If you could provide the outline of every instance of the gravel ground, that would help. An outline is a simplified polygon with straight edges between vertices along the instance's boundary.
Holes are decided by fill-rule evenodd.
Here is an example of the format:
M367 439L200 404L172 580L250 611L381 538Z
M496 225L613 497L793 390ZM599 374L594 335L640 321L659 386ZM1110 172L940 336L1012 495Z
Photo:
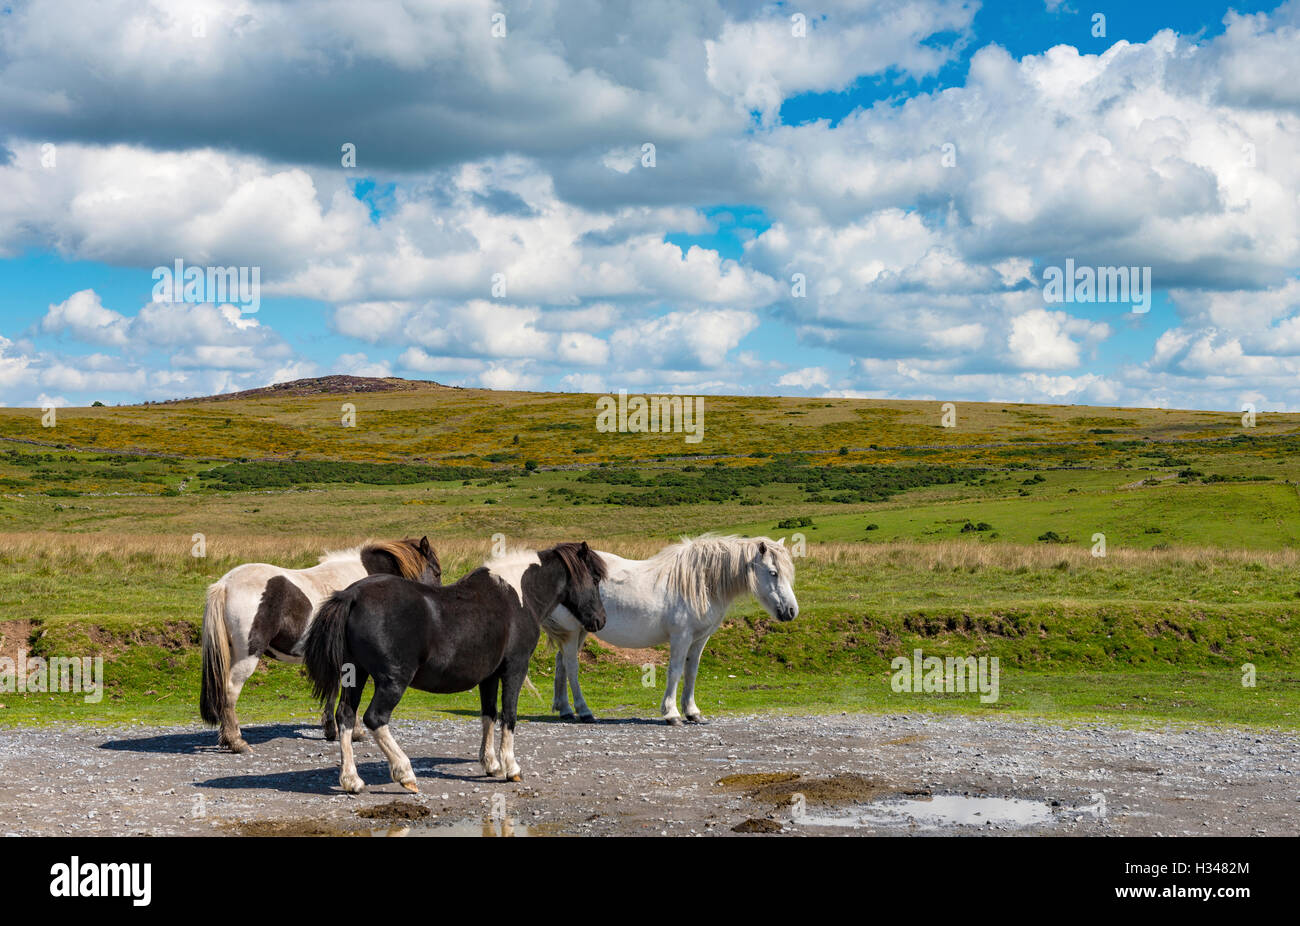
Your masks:
M215 750L215 732L197 727L55 727L0 730L0 832L6 835L469 834L732 834L738 831L826 834L1288 835L1300 834L1300 781L1296 734L1220 728L1158 726L1136 729L1096 723L1062 726L1026 721L858 714L822 716L729 716L698 727L673 728L645 720L607 720L591 726L542 721L521 724L515 742L525 781L513 784L483 777L476 760L479 728L477 718L394 723L395 735L412 760L422 794L411 795L389 780L381 753L369 740L358 747L359 770L369 789L355 798L337 789L338 750L310 726L271 725L244 729L254 752L239 756ZM940 825L926 819L927 809L947 807L954 798L1015 798L1025 817L1000 817L1008 801L975 801L982 815Z

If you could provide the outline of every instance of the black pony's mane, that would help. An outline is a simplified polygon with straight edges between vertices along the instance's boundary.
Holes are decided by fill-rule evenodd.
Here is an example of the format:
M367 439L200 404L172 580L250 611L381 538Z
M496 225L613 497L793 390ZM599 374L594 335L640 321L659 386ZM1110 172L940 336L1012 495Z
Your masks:
M557 544L548 551L556 554L562 561L572 581L581 582L585 577L596 584L607 577L607 567L603 559L588 546L584 557L583 549L585 544L574 542L563 542Z

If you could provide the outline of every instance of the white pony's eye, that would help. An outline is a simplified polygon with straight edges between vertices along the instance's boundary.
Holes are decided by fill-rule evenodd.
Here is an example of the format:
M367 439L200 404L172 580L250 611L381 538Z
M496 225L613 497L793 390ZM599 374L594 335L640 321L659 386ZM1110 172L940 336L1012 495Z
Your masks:
M770 570L770 574L775 578L778 574L778 570L774 568L773 568L771 569Z

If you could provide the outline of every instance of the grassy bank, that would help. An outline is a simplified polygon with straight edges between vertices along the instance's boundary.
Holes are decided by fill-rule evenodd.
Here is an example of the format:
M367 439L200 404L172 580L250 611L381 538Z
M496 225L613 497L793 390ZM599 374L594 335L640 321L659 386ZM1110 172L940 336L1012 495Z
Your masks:
M1262 554L1218 551L1121 551L1100 559L1071 548L952 541L931 544L817 544L797 563L801 618L788 624L772 621L752 600L739 604L707 650L700 675L704 710L943 710L1253 723L1300 728L1300 674L1295 645L1300 618L1299 555L1288 550ZM0 648L10 653L19 634L35 656L104 655L107 693L99 704L86 704L76 695L4 696L0 725L59 720L193 721L197 684L200 605L204 587L235 563L262 559L307 566L328 542L246 537L221 555L196 560L159 538L1 535L0 557L0 631L9 635ZM1002 686L997 704L982 705L976 696L895 693L890 686L890 661L918 649L935 656L997 656ZM656 716L662 668L656 669L655 686L643 687L644 664L664 664L667 649L627 654L588 641L584 679L589 700L601 713ZM312 708L298 667L274 666L256 674L240 706L251 721L311 717ZM450 541L441 550L449 580L475 565L488 551L474 541ZM476 710L473 694L441 698L412 693L403 711ZM531 675L548 700L524 705L528 714L547 712L553 655L541 649ZM658 544L609 542L605 545L630 556L646 555ZM1242 665L1255 665L1256 688L1242 687Z

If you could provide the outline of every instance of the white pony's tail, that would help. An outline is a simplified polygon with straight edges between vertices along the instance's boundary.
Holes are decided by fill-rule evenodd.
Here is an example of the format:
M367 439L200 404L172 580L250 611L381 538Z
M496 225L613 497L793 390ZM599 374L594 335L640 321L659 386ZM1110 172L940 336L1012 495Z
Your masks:
M524 687L537 699L544 704L545 701L540 692L528 676L526 675L523 681Z
M202 673L200 711L203 720L210 725L219 724L227 706L227 687L230 676L230 640L226 620L226 589L224 581L219 581L208 587L202 630Z

